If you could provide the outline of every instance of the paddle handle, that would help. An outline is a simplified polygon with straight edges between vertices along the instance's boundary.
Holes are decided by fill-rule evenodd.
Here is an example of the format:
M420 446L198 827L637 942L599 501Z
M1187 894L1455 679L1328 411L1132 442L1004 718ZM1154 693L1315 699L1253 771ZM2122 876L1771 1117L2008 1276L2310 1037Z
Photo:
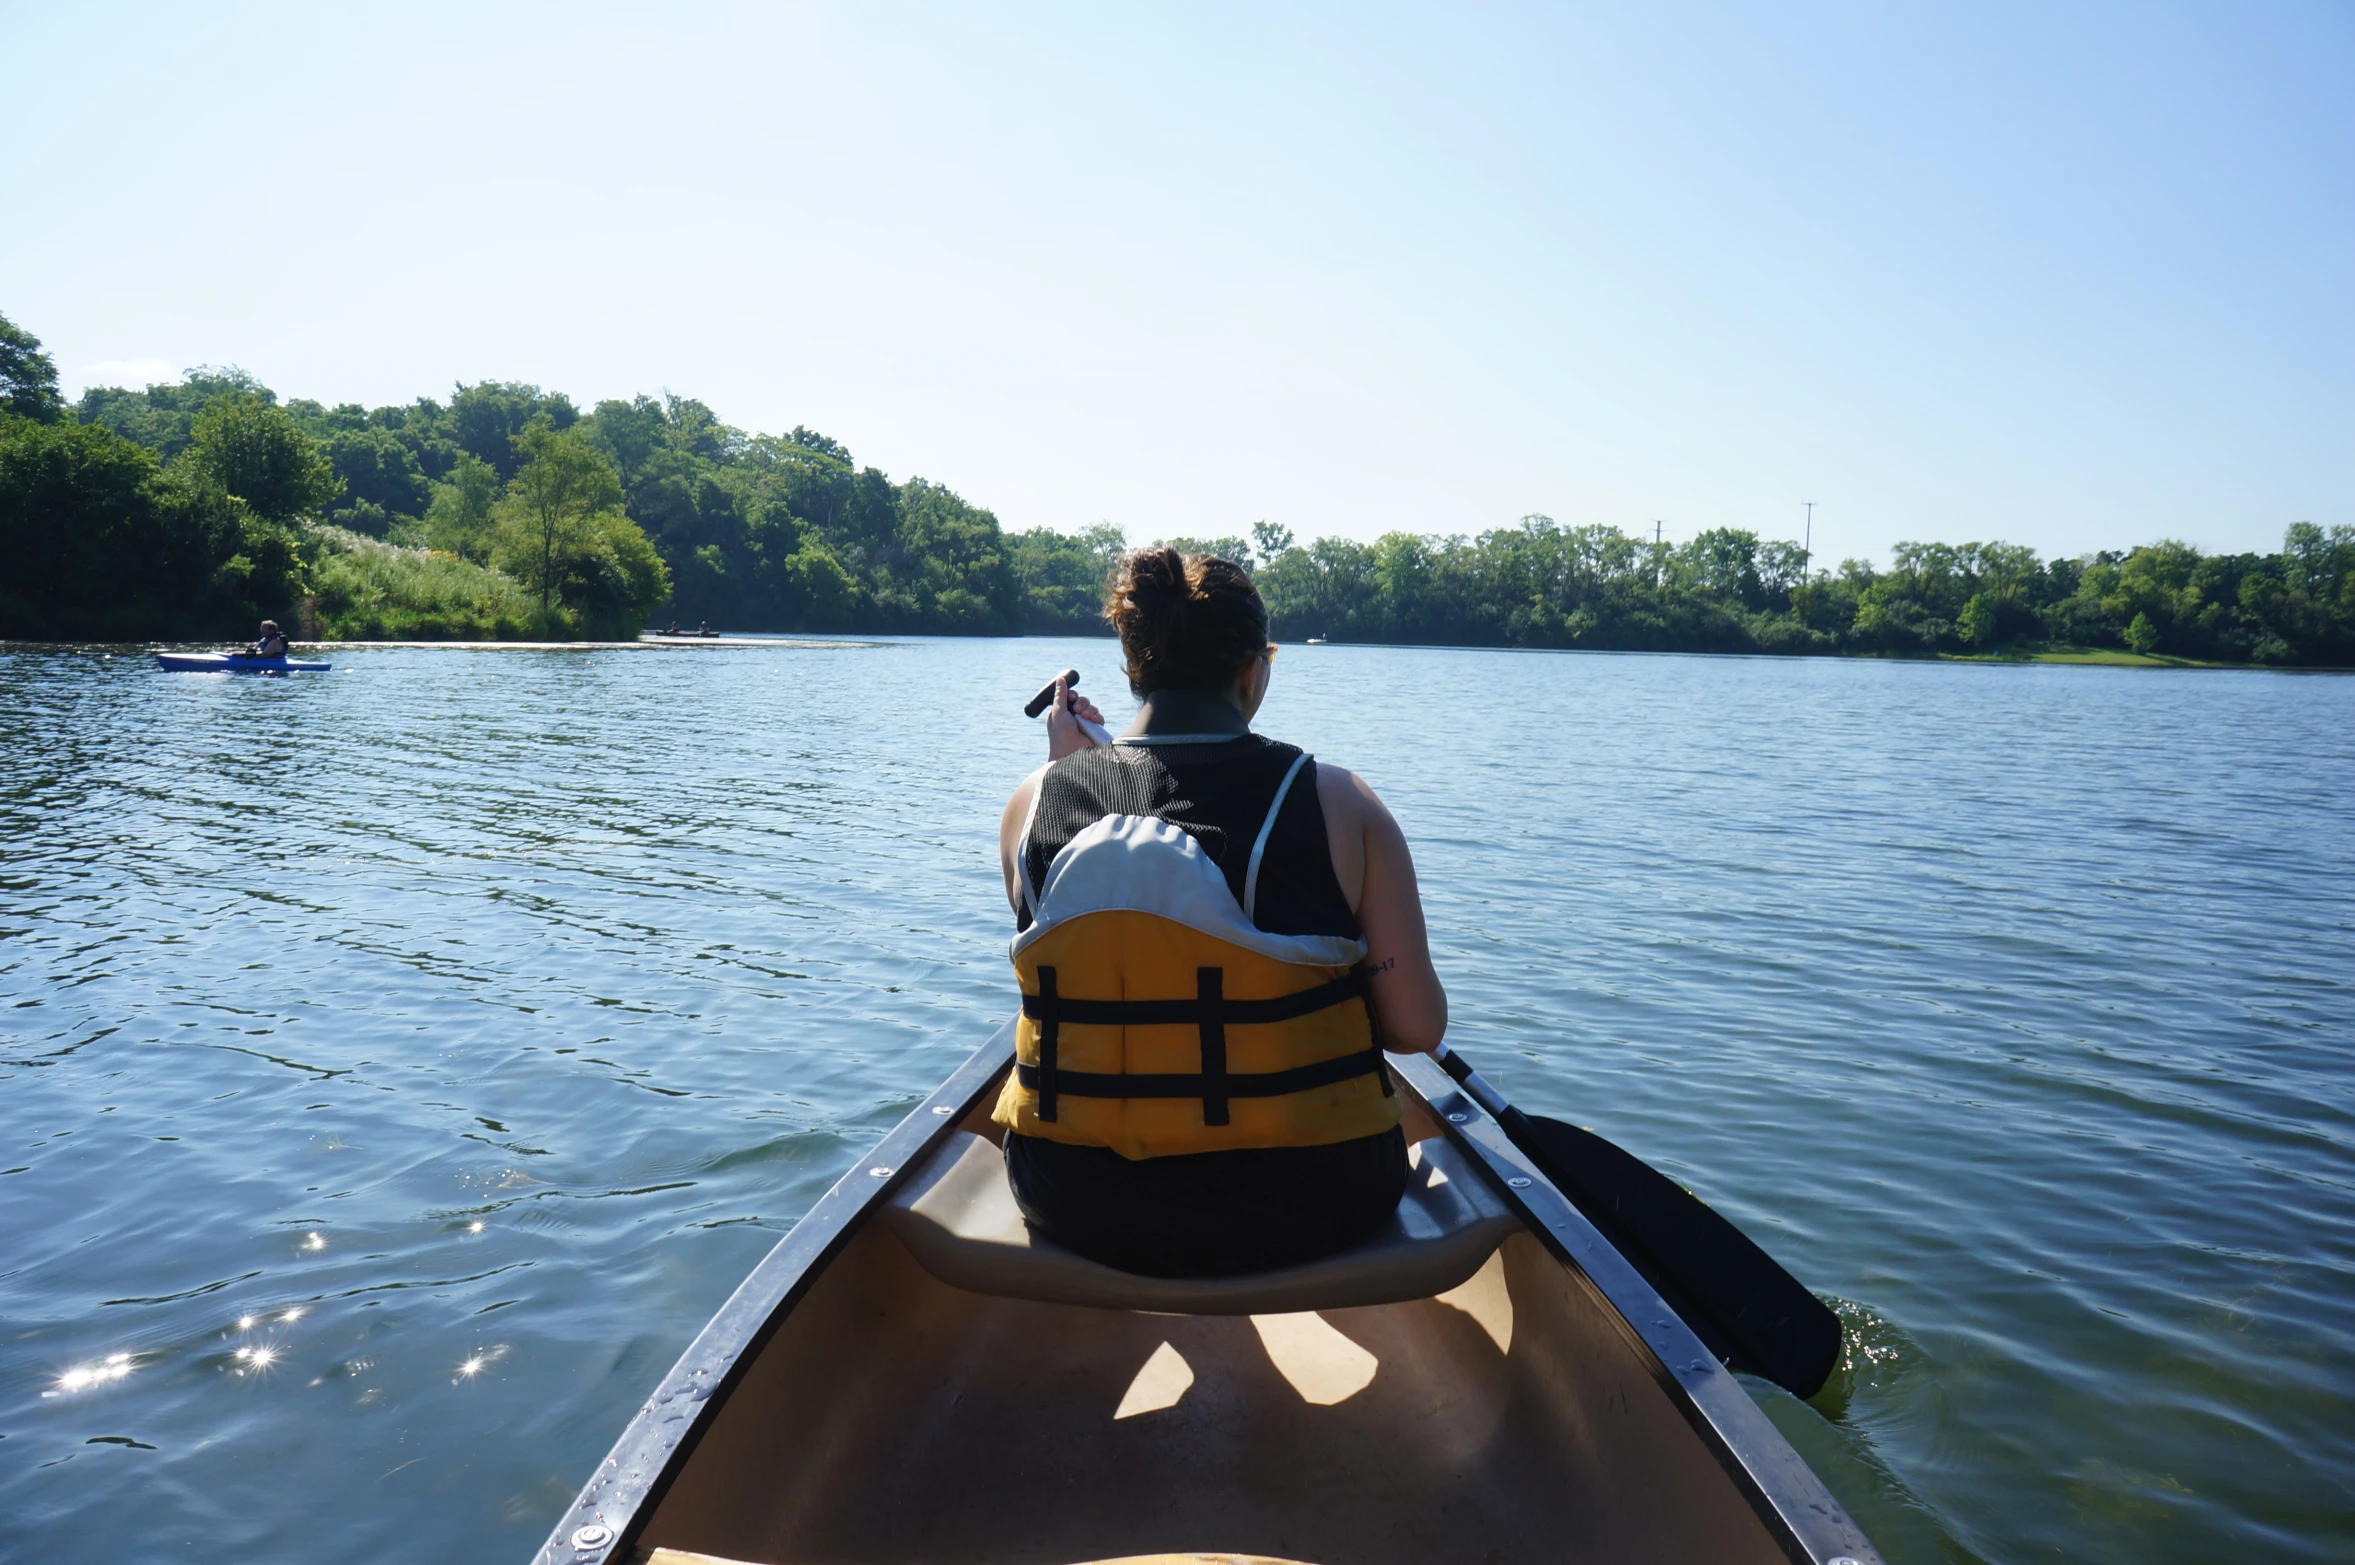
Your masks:
M1075 689L1079 676L1076 670L1067 670L1055 680L1051 680L1025 706L1025 716L1035 719L1053 703L1058 682L1066 682ZM1109 747L1114 740L1109 730L1080 714L1075 710L1072 715L1080 730L1098 747Z
M1058 682L1067 682L1069 686L1075 689L1080 677L1077 669L1067 669L1063 673L1047 682L1024 706L1024 717L1035 719L1053 703Z

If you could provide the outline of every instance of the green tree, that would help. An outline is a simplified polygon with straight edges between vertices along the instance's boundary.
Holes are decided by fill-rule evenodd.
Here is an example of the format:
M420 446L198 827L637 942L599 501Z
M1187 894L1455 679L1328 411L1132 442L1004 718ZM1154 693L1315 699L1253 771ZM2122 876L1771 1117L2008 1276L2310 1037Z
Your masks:
M190 447L184 460L266 521L287 521L310 511L341 494L343 486L317 445L283 409L244 393L217 396L193 419Z
M537 386L487 381L471 386L457 386L448 410L448 425L458 448L495 468L503 480L513 478L528 455L520 442L528 426L538 420L559 434L571 428L578 419L577 409L562 393L543 393Z
M850 628L859 602L858 584L836 556L819 539L807 539L796 552L784 560L780 569L784 602L797 625L818 629Z
M403 542L418 537L426 546L483 564L489 558L495 509L502 488L495 468L469 455L460 455L450 471L448 482L435 485L421 526L412 534L403 534Z
M499 528L493 559L537 594L544 615L558 598L570 558L593 537L592 519L621 507L623 487L610 462L578 434L559 433L548 421L535 420L514 440L521 463L498 509Z
M1240 536L1221 537L1178 536L1156 541L1183 554L1198 554L1226 559L1250 569L1255 564L1251 545Z
M57 376L53 360L42 350L39 338L0 315L0 411L40 422L54 422L63 416L64 406L57 389Z
M1707 596L1740 602L1751 607L1764 607L1771 599L1787 597L1787 590L1774 592L1760 575L1761 541L1754 532L1729 527L1704 530L1674 551L1675 568L1680 578Z
M0 414L0 623L0 636L120 638L247 633L260 615L290 617L301 595L304 562L289 530L259 518L201 474L164 468L153 453L103 427L64 419L46 423Z
M2137 654L2146 656L2155 651L2161 639L2160 633L2146 612L2137 612L2123 634L2129 648Z
M242 369L199 366L187 370L181 382L151 385L140 391L99 387L86 388L76 406L76 415L82 422L99 424L147 448L169 461L179 458L191 445L193 420L211 402L224 395L246 395L267 404L276 404L276 394Z
M1023 599L1022 629L1029 633L1091 634L1107 630L1102 614L1106 590L1116 559L1126 546L1121 528L1109 523L1100 523L1075 537L1040 528L1005 538Z
M794 552L800 530L786 507L779 506L739 461L748 443L742 433L720 422L709 406L688 397L641 398L603 401L581 427L587 437L614 461L623 483L626 513L651 537L672 571L673 615L742 624L769 617L779 610L775 561Z
M1957 630L1965 642L1974 647L1984 648L1994 641L1997 631L1998 618L1994 605L1985 592L1973 594L1964 604L1957 619Z
M567 526L551 563L561 609L552 616L543 603L543 619L551 626L562 626L565 614L572 617L572 627L589 636L633 640L645 627L654 609L668 597L671 585L667 567L644 532L616 507L593 512Z
M364 425L335 431L323 443L323 454L344 486L349 505L327 518L331 523L367 534L384 536L394 519L417 519L424 513L432 492L413 451L389 430Z
M1019 630L1022 605L1018 580L996 517L942 486L917 477L900 486L897 501L900 516L892 546L882 559L886 569L878 581L878 599L895 602L904 623L966 633L1001 634Z

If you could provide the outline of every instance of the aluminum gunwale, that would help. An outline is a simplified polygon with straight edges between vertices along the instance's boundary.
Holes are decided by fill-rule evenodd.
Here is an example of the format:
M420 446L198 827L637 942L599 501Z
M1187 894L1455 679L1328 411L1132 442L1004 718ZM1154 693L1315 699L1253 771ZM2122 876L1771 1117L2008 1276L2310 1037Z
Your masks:
M630 1557L643 1525L761 1347L874 1208L991 1088L1012 1056L1015 1024L1010 1020L875 1145L865 1152L753 1269L659 1383L534 1556L535 1565L597 1565ZM605 1529L604 1537L584 1548L572 1541L582 1528Z
M1555 1256L1592 1284L1641 1358L1798 1565L1830 1565L1834 1561L1882 1565L1882 1556L1738 1382L1625 1257L1511 1140L1500 1125L1428 1056L1390 1056L1393 1071L1473 1157L1502 1197Z

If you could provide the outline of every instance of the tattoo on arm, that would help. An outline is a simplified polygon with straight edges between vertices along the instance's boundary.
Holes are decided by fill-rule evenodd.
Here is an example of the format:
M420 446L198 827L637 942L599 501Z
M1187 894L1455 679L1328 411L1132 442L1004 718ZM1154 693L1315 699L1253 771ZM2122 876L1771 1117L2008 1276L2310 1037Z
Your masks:
M1362 965L1368 977L1387 972L1395 968L1397 964L1395 958L1385 958L1377 962L1369 961Z

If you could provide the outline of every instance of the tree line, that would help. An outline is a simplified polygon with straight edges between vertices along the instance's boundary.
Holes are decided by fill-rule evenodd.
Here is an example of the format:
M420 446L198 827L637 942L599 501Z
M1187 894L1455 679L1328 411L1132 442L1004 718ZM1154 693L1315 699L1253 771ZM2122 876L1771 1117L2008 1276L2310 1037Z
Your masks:
M992 512L921 476L897 482L814 429L748 435L690 397L611 399L584 411L562 394L511 382L458 385L450 397L375 408L286 399L238 370L192 370L177 384L91 389L69 406L36 338L0 320L0 636L133 638L234 633L264 612L336 636L628 636L659 616L746 630L996 634L1100 632L1103 585L1127 539L1119 527L1007 532ZM2058 643L2223 661L2355 666L2355 528L2293 524L2278 553L2210 555L2176 542L2050 561L2017 544L1900 544L1887 571L1856 560L1821 569L1794 544L1722 527L1672 545L1536 516L1474 536L1388 535L1369 543L1330 537L1304 543L1266 522L1239 536L1168 540L1252 565L1281 637L1375 642L1812 654L1996 653Z
M459 385L449 398L373 408L284 399L242 371L202 369L145 389L93 388L68 405L36 338L0 322L0 554L16 564L0 591L0 636L81 637L227 634L259 613L290 614L333 635L633 635L651 618L670 617L743 629L999 633L1092 628L1118 532L1006 534L992 513L922 476L896 482L816 430L748 436L691 398L606 400L584 412L565 395L514 382ZM226 423L266 433L267 462L232 467L220 432Z
M1656 543L1607 526L1567 527L1534 515L1475 537L1386 536L1369 543L1327 537L1302 546L1281 528L1255 528L1256 575L1280 635L1377 642L1796 654L1993 655L2061 645L2222 662L2355 667L2355 527L2292 523L2276 553L2209 554L2174 540L2076 558L2042 559L2033 548L2005 543L1898 543L1887 570L1854 560L1813 570L1798 545L1731 528L1709 529L1680 544Z
M443 479L401 494L398 481L418 471L407 449L343 439L335 416L315 403L285 402L243 372L200 370L139 392L96 387L70 406L57 394L55 368L31 334L0 317L0 636L54 639L139 639L244 635L264 616L308 636L635 636L671 592L666 564L625 511L608 459L542 407L496 406L500 428L477 416L437 467ZM397 494L409 509L390 513L375 496Z

